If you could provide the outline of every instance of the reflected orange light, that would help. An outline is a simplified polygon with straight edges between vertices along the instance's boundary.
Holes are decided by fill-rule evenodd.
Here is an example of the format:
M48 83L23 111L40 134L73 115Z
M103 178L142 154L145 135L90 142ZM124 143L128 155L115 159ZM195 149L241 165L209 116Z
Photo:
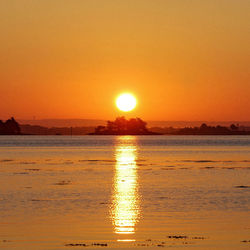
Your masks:
M113 195L113 200L111 209L111 213L112 221L114 228L114 232L117 234L124 234L126 235L135 233L135 226L138 221L140 212L139 206L138 183L138 178L136 160L136 138L129 136L122 136L117 138L116 155L116 164L114 180ZM131 239L126 239L126 241L131 241Z

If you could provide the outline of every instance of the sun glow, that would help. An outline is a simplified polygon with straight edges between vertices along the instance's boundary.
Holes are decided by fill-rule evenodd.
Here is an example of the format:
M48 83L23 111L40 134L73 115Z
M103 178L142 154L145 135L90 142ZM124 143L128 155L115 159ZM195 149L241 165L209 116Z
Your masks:
M133 110L136 106L137 102L135 97L131 94L127 93L124 93L119 96L118 97L116 100L116 105L119 110L126 112Z

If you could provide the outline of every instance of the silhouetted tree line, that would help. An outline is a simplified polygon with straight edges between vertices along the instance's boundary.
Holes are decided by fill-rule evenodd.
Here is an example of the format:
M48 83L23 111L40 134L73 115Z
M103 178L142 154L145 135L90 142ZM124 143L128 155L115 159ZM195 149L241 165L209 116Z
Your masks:
M230 128L218 125L219 126L208 126L207 124L203 123L200 127L188 128L184 128L179 130L179 134L184 134L201 135L223 135L234 134L234 131L238 130L236 129L238 128L234 125L230 125L232 126ZM229 129L232 127L234 129Z
M128 120L124 117L123 116L117 118L113 121L107 121L107 125L105 126L99 126L95 128L95 132L91 134L100 135L148 135L159 134L148 130L146 126L146 122L139 118L132 118Z
M4 122L1 119L0 122L0 135L20 135L21 133L20 127L19 125L13 117L10 118L12 119L8 119L8 120Z
M208 126L208 125L204 123L199 127L190 127L178 128L168 127L164 128L160 128L154 127L156 128L151 128L152 131L158 132L163 134L180 135L249 135L250 133L249 131L240 130L239 125L232 124L228 127L218 125L216 126Z

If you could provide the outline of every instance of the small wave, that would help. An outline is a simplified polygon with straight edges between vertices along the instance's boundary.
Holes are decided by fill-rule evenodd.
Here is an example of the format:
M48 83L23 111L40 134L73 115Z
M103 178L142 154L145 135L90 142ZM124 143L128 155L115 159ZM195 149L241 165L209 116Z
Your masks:
M69 180L63 180L61 181L60 181L54 184L55 185L69 185L73 183Z
M235 186L235 188L245 189L250 188L250 186L246 185L238 185L240 186Z
M47 202L51 200L47 199L32 199L29 201L36 202L45 202L43 201Z
M12 159L4 159L0 160L0 162L11 162L15 160Z
M32 164L36 164L36 162L32 162L24 161L19 163L22 164L26 164L24 165Z
M12 174L17 175L26 175L30 173L26 172L15 172Z
M181 160L178 162L184 162L199 163L235 163L239 162L240 163L245 162L247 162L245 163L250 162L250 160Z
M114 163L117 161L115 160L101 159L88 159L84 160L79 160L79 162L110 162Z
M185 162L200 163L210 163L215 162L219 162L221 161L207 160L180 160L180 162Z
M167 167L162 167L161 170L177 170L175 168Z

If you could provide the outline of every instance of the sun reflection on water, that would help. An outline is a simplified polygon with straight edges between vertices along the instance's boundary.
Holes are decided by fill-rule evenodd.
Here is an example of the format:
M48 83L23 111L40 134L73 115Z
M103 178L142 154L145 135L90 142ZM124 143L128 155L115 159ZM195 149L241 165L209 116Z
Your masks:
M117 138L117 142L115 151L116 161L115 172L113 186L113 197L111 209L111 213L112 221L114 228L114 232L117 234L124 234L126 235L135 233L135 227L138 221L140 212L139 207L138 182L137 166L136 162L137 152L136 137L130 136L122 136Z

